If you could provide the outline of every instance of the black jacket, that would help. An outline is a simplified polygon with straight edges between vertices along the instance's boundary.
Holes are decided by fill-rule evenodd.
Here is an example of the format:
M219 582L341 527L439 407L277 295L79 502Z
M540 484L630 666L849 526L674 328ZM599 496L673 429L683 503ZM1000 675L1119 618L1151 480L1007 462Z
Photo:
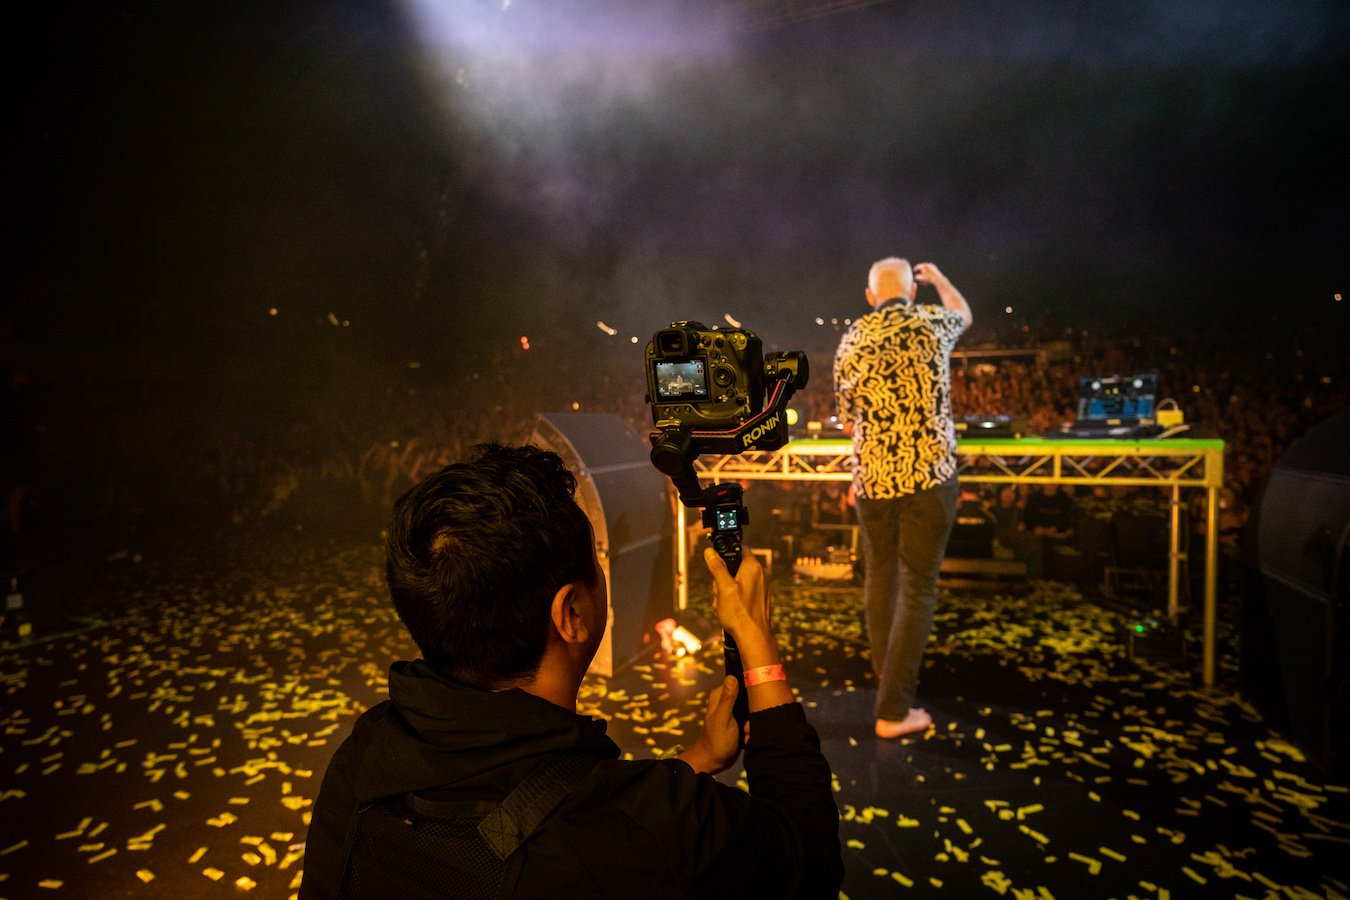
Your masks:
M344 846L349 825L359 806L383 797L413 792L434 800L500 800L540 764L561 751L584 749L602 760L517 853L526 854L514 897L525 898L837 897L843 873L830 769L800 705L794 703L752 714L745 763L751 794L723 785L677 760L619 761L619 749L605 734L605 721L579 716L523 691L487 692L449 681L421 661L395 663L389 677L390 699L363 714L328 766L309 828L301 900L337 897L341 883Z

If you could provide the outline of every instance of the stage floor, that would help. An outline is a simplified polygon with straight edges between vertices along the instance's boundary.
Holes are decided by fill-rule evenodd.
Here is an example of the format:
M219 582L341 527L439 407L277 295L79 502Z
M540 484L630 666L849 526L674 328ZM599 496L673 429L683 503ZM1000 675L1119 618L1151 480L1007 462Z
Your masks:
M1038 582L1023 596L944 592L919 694L936 725L926 734L891 743L872 736L872 676L859 620L861 587L781 581L773 586L788 670L836 775L848 898L1000 895L1016 899L1350 897L1350 793L1329 783L1232 691L1231 653L1215 690L1200 687L1197 661L1144 663L1126 658L1119 615L1082 601L1070 587ZM388 664L417 654L385 599L378 541L329 543L284 533L265 538L202 541L199 549L117 561L76 577L37 579L46 601L107 624L0 655L0 896L136 897L292 896L298 884L308 817L325 765L360 711L385 698ZM582 711L609 719L609 732L627 754L644 758L696 737L708 688L720 681L720 650L711 645L692 658L668 661L655 649L609 679L587 678L580 700ZM706 604L706 573L699 570L690 589L695 605ZM730 784L744 778L738 766L721 777Z

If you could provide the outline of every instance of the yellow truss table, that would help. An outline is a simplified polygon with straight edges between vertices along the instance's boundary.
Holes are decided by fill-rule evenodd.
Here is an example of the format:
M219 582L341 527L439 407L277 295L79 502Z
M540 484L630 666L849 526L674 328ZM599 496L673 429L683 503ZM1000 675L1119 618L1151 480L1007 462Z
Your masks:
M1222 486L1224 442L1220 440L1062 440L1030 438L967 439L957 442L959 477L963 482L1002 484L1060 484L1098 486L1150 486L1171 488L1171 525L1169 561L1169 617L1177 618L1180 553L1180 489L1197 488L1207 491L1205 561L1203 678L1206 685L1214 683L1217 583L1219 493ZM849 481L851 445L847 439L794 440L776 451L699 458L694 468L703 480ZM687 604L687 553L684 505L676 503L676 592L680 609Z

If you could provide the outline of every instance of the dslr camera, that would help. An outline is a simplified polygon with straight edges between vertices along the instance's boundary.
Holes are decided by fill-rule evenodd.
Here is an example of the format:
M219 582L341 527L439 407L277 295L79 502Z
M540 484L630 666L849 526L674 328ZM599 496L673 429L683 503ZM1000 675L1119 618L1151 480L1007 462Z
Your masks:
M646 349L648 399L657 431L683 430L693 434L696 452L733 454L753 450L772 450L787 442L786 403L794 391L805 386L809 373L806 355L798 350L763 354L762 341L754 332L742 329L710 330L700 322L678 322L656 333ZM767 415L762 413L768 392L774 392Z

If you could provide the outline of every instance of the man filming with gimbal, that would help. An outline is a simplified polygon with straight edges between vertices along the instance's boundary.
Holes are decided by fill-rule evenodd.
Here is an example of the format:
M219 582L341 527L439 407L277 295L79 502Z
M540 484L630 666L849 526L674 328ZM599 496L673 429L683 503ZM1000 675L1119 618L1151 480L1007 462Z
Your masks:
M352 897L836 897L843 873L829 767L783 673L770 623L764 571L746 554L734 579L711 548L706 554L719 619L739 645L748 687L750 719L744 750L750 794L712 779L740 754L741 733L730 711L739 688L731 677L712 693L703 732L691 748L673 760L622 760L602 721L575 714L578 689L607 626L607 585L594 549L590 524L574 499L575 479L555 454L532 447L481 445L473 458L434 473L398 500L387 542L387 570L392 602L424 658L391 667L388 699L363 715L328 767L310 826L301 898Z

